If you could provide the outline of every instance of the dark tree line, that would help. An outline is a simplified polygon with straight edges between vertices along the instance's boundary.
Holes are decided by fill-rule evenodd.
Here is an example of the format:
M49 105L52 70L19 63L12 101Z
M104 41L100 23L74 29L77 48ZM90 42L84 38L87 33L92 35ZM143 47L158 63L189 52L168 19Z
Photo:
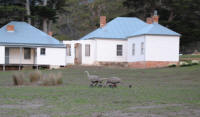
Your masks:
M62 10L62 8L65 4L65 0L0 0L0 24L1 26L11 21L26 21L31 24L39 28L43 29L44 32L52 31L51 26L52 28L52 23L56 21L57 17L57 13L61 12Z

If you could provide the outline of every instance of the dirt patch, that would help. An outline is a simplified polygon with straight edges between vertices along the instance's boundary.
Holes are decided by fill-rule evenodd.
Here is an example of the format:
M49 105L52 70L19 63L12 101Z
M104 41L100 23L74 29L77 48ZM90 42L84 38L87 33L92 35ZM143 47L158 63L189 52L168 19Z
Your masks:
M176 106L183 106L180 104L166 104L162 105L156 105L142 106L137 106L129 108L132 110L141 109L147 109L158 108L162 108Z
M114 111L112 112L111 112L103 114L103 116L101 117L164 117L159 115L154 114L150 114L149 112L149 114L145 113L124 113L120 111Z
M45 114L38 114L34 115L30 115L30 117L51 117L49 115Z
M159 105L143 106L137 106L129 108L127 109L131 110L142 109L146 109L148 110L145 110L141 112L126 112L118 111L114 111L103 113L102 112L100 117L170 117L168 116L174 117L178 116L183 117L190 117L192 114L192 117L199 117L200 113L200 109L195 108L195 109L191 107L182 105L180 104L165 104L163 105ZM177 106L184 106L183 109L182 109L178 111L170 111L170 113L168 109L168 111L162 111L157 113L156 111L149 111L148 109L156 109L160 109L168 107L175 107ZM91 116L94 117L99 117L97 116Z
M0 106L0 110L1 108L6 109L27 109L28 108L33 109L37 109L44 105L43 101L39 100L31 100L33 101L28 102L30 101L25 101L21 102L18 104L1 104Z
M184 110L177 112L167 112L156 114L155 114L151 112L145 111L147 112L131 112L127 113L119 111L115 111L107 113L102 114L102 116L99 116L100 117L170 117L168 116L173 117L179 116L182 117L190 117L192 114L192 117L199 117L200 113L200 111L199 110L195 110L191 109L193 110ZM98 117L98 116L91 116L94 117Z
M7 105L9 104L0 105L0 108L4 108L5 110L5 108L10 109L28 109L26 108L36 109L44 105L40 104L33 104L29 103L31 104L11 104Z

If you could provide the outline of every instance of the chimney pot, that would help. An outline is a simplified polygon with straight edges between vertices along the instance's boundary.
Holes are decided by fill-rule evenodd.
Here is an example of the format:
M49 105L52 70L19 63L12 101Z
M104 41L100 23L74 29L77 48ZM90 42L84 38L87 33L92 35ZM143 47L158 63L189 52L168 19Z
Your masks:
M159 18L157 10L154 11L154 16L152 18L154 23L159 23Z
M154 16L157 16L158 15L158 11L156 9L154 12Z
M100 26L101 28L105 26L106 24L106 16L100 16Z
M53 32L51 31L49 32L48 33L49 36L53 36Z
M159 23L159 16L153 16L153 22L155 23Z
M149 17L146 19L146 23L151 24L153 23L153 19L150 17Z
M7 25L7 27L6 28L8 32L14 32L14 25Z

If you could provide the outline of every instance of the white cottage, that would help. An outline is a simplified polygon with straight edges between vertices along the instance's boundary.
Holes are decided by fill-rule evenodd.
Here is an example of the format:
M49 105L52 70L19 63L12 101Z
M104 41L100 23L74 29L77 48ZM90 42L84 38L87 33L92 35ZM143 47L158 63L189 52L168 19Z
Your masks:
M11 22L1 28L0 31L0 62L1 68L5 69L5 68L10 66L14 67L18 67L21 68L25 66L30 66L37 67L44 66L52 68L57 68L61 66L65 66L66 60L66 46L51 36L24 22Z
M170 64L178 64L179 60L179 52L180 34L177 33L159 24L159 17L156 13L152 18L147 18L147 21L145 22L137 18L129 17L120 17L116 18L108 23L106 23L106 17L101 15L100 22L100 27L87 35L83 37L79 40L69 41L62 42L67 45L66 64L70 64L93 65L107 65L116 64L123 65L135 68L143 68L162 67L167 66Z

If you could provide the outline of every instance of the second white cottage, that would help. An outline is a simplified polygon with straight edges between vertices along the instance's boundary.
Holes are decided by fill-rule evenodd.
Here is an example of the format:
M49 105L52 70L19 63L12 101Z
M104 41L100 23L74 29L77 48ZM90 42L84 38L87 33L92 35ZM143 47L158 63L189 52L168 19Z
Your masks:
M114 64L126 66L134 68L143 68L162 67L167 66L170 64L178 64L179 60L179 52L180 34L173 31L159 24L159 16L155 12L154 16L147 18L147 21L145 22L137 18L129 17L118 17L114 19L108 23L106 23L106 17L101 15L100 20L100 27L87 35L83 37L79 40L69 41L65 41L62 43L66 44L67 49L66 58L66 64L97 65L112 65Z

